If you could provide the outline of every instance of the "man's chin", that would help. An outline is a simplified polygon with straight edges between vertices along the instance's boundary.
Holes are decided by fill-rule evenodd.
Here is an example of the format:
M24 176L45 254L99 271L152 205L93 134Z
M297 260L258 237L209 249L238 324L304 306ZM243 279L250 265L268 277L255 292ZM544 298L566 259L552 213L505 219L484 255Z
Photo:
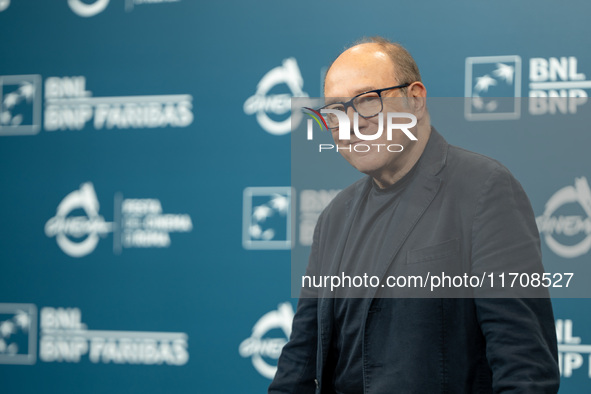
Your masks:
M379 173L382 167L376 163L369 162L365 162L362 160L351 160L353 161L349 161L349 162L355 169L364 174L369 175L373 177L376 173Z
M378 172L387 165L387 161L383 156L370 153L355 153L357 154L345 156L345 159L355 168L359 171L365 174L370 175L373 173Z

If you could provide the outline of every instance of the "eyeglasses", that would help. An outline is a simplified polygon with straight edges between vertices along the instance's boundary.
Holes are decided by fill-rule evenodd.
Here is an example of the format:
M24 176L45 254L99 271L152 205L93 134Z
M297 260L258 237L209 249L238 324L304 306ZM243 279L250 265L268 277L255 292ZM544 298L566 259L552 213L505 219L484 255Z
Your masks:
M373 90L361 93L346 102L338 102L332 103L320 108L319 111L323 109L339 110L346 113L349 107L351 107L362 117L367 119L378 115L383 109L383 102L381 93L385 91L404 88L410 86L410 83L405 83L403 84L386 88ZM327 122L328 129L335 129L339 127L339 124L337 116L333 114L323 114Z

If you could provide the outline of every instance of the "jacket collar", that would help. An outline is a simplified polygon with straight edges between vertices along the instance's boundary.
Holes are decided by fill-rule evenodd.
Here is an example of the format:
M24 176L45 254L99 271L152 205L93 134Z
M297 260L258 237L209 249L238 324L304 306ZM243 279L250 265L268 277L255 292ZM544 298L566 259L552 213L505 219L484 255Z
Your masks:
M432 125L431 128L431 133L427 144L419 162L419 166L418 170L426 172L428 174L437 175L446 164L448 148L448 144L442 136L437 131Z

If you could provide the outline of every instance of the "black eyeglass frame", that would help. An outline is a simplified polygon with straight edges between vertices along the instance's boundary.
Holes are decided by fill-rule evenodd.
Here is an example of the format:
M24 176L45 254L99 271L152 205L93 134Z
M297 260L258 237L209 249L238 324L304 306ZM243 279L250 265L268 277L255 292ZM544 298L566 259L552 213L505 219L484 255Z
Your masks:
M366 119L374 117L380 113L383 108L383 101L381 93L388 90L399 89L407 87L411 85L411 83L406 83L394 86L381 89L372 90L361 93L355 96L350 100L346 102L336 102L328 104L318 109L318 112L328 107L336 104L340 104L344 106L344 112L346 113L349 107L351 107L361 116ZM354 104L354 100L361 96L365 95L371 93L377 93L379 98L380 98L381 108L378 112L373 115L369 116L365 116L361 115L357 109ZM337 126L333 127L329 127L329 129L334 129L339 127Z

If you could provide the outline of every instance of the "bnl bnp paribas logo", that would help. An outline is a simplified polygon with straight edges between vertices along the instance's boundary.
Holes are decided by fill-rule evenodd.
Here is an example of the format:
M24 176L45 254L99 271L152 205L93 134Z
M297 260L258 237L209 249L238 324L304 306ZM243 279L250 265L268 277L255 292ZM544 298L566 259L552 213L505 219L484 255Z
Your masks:
M244 190L243 197L243 248L248 249L261 250L284 249L291 249L294 245L295 231L292 231L292 213L296 212L295 205L296 199L294 190L290 187L249 187ZM305 189L299 191L298 203L297 232L299 245L307 247L312 245L314 229L319 216L324 209L340 191L340 189Z
M40 314L39 359L44 362L59 362L78 363L86 356L91 363L112 364L160 365L183 366L189 361L188 336L185 332L160 332L105 330L91 330L82 320L82 311L78 308L42 307Z
M0 364L35 364L37 359L37 342L39 350L38 355L41 362L78 363L87 358L91 363L112 364L159 365L183 366L189 361L188 336L185 332L160 332L105 330L91 330L82 320L82 313L79 308L63 307L42 307L39 316L39 334L37 328L37 307L33 304L8 304L0 303Z
M58 205L55 215L48 220L45 225L45 234L51 238L55 238L58 246L65 254L77 258L86 256L93 252L101 239L113 232L113 250L114 254L120 254L123 248L168 248L171 244L171 233L182 232L191 232L193 228L191 217L187 214L164 214L161 200L153 198L126 198L119 192L114 194L114 222L108 222L100 213L100 204L92 182L85 182L79 188L66 195Z
M45 131L52 132L71 130L75 131L90 128L95 130L128 129L150 129L171 127L176 128L185 128L192 124L194 117L193 113L192 94L109 96L95 97L87 87L86 76L47 77L44 82L43 103L41 90L42 80L41 75L14 75L12 76L0 76L0 135L22 135L37 134L41 129L42 123ZM43 123L40 117L43 111Z
M546 203L543 214L535 218L542 238L550 249L559 256L565 258L575 258L587 254L591 248L591 190L586 177L574 178L574 185L565 186L554 193Z
M300 124L303 115L301 112L291 113L291 97L308 97L307 93L303 91L304 82L296 60L294 57L283 60L282 65L274 68L265 74L257 86L256 93L247 99L243 106L245 114L250 115L256 114L256 119L259 124L264 130L273 135L283 135L289 133L292 128L292 123L294 128Z
M503 56L467 57L465 64L465 97L469 98L465 103L465 116L467 120L504 120L517 119L521 118L522 76L522 59L519 55ZM588 93L586 89L591 89L591 81L586 80L586 75L578 71L578 59L573 55L563 57L535 58L529 58L528 88L527 95L528 111L530 115L557 114L555 113L572 114L576 113L578 108L587 102Z
M555 324L557 337L558 347L559 365L561 376L567 378L583 375L585 370L583 367L587 360L587 377L591 379L591 345L583 344L581 337L575 335L573 320L569 319L557 319Z

